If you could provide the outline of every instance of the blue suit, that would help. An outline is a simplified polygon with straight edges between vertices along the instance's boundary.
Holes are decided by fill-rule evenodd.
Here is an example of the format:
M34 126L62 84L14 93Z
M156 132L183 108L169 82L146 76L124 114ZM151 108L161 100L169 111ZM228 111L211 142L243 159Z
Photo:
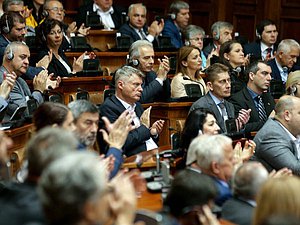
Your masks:
M32 80L34 77L36 75L43 70L42 68L38 67L33 67L29 66L28 69L24 75L22 75L22 78ZM9 42L1 33L0 36L0 65L2 65L3 61L4 53L5 55L5 50Z
M171 42L174 47L176 48L180 48L184 45L183 44L182 38L180 30L171 19L167 19L165 22L164 28L162 32L162 35L167 36L171 38Z

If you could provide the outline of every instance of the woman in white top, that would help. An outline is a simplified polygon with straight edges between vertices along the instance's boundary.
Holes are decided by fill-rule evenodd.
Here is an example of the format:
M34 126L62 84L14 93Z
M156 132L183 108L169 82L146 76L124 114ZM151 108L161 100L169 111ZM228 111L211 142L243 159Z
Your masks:
M199 85L202 95L205 95L207 91L206 84L202 78L200 73L202 62L200 50L196 47L192 46L185 46L181 48L180 47L177 59L177 69L176 74L172 80L171 85L171 98L177 98L184 97L188 96L185 89L185 84L194 84Z

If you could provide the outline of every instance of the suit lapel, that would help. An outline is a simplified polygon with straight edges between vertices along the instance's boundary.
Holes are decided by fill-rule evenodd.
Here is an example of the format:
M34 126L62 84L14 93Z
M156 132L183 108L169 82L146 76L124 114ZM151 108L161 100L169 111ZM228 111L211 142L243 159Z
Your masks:
M246 87L246 88L243 89L243 93L246 100L247 101L245 101L248 107L248 108L252 109L256 109L255 110L251 110L250 116L251 114L250 118L252 121L256 121L259 120L259 115L255 105L255 103Z
M221 114L220 113L217 107L217 106L211 97L210 94L208 94L204 97L206 97L207 103L209 105L208 109L210 109L214 114L218 123L218 124L220 127L222 131L223 134L225 132L225 128L224 121Z

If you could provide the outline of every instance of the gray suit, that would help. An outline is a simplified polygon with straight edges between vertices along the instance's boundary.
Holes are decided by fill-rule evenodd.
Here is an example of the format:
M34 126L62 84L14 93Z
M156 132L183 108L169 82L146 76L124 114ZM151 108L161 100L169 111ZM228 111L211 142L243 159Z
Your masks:
M275 169L276 170L286 167L292 170L293 174L300 175L300 160L298 160L298 154L296 146L294 142L286 131L277 120L273 119L268 119L264 126L259 130L254 139L256 146L257 144L255 154L253 158L261 162L265 166L268 171Z
M189 112L199 108L205 108L210 110L214 115L221 130L221 133L224 133L226 131L224 121L222 116L217 106L212 98L208 92L207 94L199 99L196 102L195 101L191 107ZM224 104L228 115L228 119L234 119L235 117L233 104L225 100L224 99Z
M8 120L15 110L20 106L25 106L27 105L26 101L26 97L33 98L36 100L37 104L40 104L44 102L43 97L41 93L37 91L34 91L31 95L31 92L26 82L20 77L18 77L14 86L11 92L10 93L8 101L9 102L4 120ZM2 65L0 68L0 83L2 83L3 79L3 74L4 72L8 72ZM25 116L28 115L28 111L25 111Z

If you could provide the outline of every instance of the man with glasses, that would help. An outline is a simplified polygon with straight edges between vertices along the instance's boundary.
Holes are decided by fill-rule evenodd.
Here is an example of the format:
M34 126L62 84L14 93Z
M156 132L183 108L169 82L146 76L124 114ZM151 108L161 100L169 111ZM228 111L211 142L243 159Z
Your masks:
M164 120L158 120L150 126L150 108L144 111L142 105L138 101L140 100L143 90L142 86L144 75L141 71L129 66L123 66L116 71L115 78L115 95L105 99L105 102L100 107L100 115L105 116L109 119L111 123L115 122L122 113L126 110L128 110L132 116L133 122L136 128L129 132L127 139L122 149L124 154L127 156L131 156L140 152L157 148L157 145L155 141L162 130L164 124ZM100 128L104 128L104 124L100 120ZM103 143L102 141L98 141L98 143ZM102 146L102 150L104 150L104 146Z
M189 4L183 1L177 0L175 0L170 6L169 11L169 15L170 19L165 20L165 25L162 34L171 38L171 42L172 44L175 48L179 48L183 46L182 36L181 32L188 26L189 18Z
M43 10L43 15L47 18L51 19L55 19L65 24L64 25L64 30L63 32L64 36L63 41L61 47L64 50L71 48L71 44L70 39L71 37L76 35L77 34L83 36L84 36L88 35L89 31L90 28L86 28L84 24L82 24L78 29L76 22L73 22L69 25L64 23L64 17L65 17L65 11L61 2L57 0L47 0L43 6L44 12Z

